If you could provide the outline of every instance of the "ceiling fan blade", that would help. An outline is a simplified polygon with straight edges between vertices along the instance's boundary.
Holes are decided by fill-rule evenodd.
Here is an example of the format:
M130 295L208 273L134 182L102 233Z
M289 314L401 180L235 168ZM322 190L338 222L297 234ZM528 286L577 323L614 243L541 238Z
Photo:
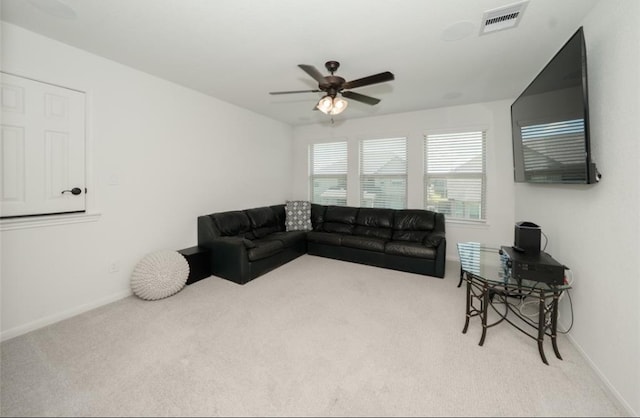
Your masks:
M304 93L319 92L322 90L318 90L317 89L313 90L307 90L287 91L283 91L273 92L269 92L269 94L274 95L288 94L297 93Z
M368 85L394 80L394 75L390 72L385 72L358 79L350 81L344 83L342 87L345 89L351 89Z
M343 91L341 96L354 100L371 105L375 105L380 102L380 99L375 98L365 95L354 92L348 91Z
M298 66L313 78L319 83L324 83L325 81L325 77L312 65L299 64Z

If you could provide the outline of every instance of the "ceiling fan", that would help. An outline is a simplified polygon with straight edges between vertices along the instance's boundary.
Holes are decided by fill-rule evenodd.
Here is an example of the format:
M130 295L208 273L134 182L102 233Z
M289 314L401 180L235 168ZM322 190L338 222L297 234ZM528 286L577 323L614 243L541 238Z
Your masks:
M394 75L388 71L350 81L346 81L344 78L334 75L341 63L335 61L327 61L324 66L331 74L327 76L323 76L313 65L299 64L299 67L318 82L318 89L289 91L270 92L269 94L275 95L296 93L323 92L327 93L320 100L314 108L321 111L326 114L336 115L342 112L347 107L348 102L338 95L370 105L375 105L380 102L380 99L354 92L349 90L356 88L384 82L394 80Z

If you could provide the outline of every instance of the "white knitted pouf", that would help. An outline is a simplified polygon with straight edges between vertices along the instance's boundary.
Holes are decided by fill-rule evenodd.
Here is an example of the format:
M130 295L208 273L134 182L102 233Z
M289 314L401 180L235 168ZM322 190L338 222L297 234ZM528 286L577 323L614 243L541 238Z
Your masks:
M166 250L161 250L149 254L142 259L135 267L131 277L131 288L134 294L142 299L149 300L158 300L172 295L178 292L185 286L189 273L189 266L185 257L176 251Z

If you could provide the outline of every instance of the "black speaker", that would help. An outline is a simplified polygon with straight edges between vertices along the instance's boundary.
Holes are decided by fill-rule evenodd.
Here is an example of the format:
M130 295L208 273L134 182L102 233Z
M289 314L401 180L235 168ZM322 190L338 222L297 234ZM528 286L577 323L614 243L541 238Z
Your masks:
M539 226L532 222L522 221L515 224L514 244L514 248L527 253L536 254L540 252L541 238L541 231Z

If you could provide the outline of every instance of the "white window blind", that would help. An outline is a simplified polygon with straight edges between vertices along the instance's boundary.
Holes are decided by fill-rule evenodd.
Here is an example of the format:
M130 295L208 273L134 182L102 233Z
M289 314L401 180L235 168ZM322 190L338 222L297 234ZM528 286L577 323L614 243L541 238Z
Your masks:
M447 219L472 220L486 220L486 135L484 131L465 132L442 134L431 134L425 135L424 207L429 210L444 213Z
M362 140L360 148L360 206L365 207L404 209L407 205L407 151L406 138L390 138L386 139L378 139Z
M347 197L347 142L334 142L332 143L319 143L310 145L310 179L311 201L314 203L326 205L338 205L345 206Z

